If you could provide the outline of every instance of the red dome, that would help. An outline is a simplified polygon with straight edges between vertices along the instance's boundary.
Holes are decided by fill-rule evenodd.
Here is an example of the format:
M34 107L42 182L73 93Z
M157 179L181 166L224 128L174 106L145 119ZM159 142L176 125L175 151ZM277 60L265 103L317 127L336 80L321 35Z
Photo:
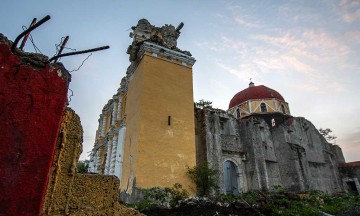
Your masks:
M276 91L263 85L257 86L252 86L250 85L249 87L237 93L231 100L229 105L229 109L244 102L248 100L255 99L265 99L274 98L279 100L280 101L285 101L283 97Z

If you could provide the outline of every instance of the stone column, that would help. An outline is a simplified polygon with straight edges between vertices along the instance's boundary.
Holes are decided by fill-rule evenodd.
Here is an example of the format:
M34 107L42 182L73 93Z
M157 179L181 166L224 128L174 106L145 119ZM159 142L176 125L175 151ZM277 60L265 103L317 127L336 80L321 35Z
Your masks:
M96 152L96 165L95 170L96 168L96 173L100 173L101 172L100 167L101 162L100 153L100 148L98 148L98 150Z
M249 114L253 113L252 112L252 106L251 101L248 101L249 110Z
M117 103L116 102L118 101L114 100L113 105L112 115L111 113L112 117L112 120L111 125L115 125L115 122L117 118L117 114L116 116L117 112Z
M100 133L102 138L103 137L105 136L106 121L106 115L102 114L100 115L101 119L101 123L102 121L101 126L101 133Z
M114 174L114 172L116 160L117 143L118 139L118 134L115 134L112 141L112 150L110 160L110 167L109 174L112 175Z
M120 96L119 95L118 102L117 117L117 119L120 119L121 118L121 114L122 102L122 97Z
M126 127L126 125L122 122L119 129L117 147L115 156L116 156L115 160L114 175L118 177L120 180L122 177L122 166L123 160L124 142Z
M107 152L105 167L105 169L104 174L107 175L109 174L110 162L111 155L112 151L112 143L113 137L111 136L109 136L109 139L106 144Z

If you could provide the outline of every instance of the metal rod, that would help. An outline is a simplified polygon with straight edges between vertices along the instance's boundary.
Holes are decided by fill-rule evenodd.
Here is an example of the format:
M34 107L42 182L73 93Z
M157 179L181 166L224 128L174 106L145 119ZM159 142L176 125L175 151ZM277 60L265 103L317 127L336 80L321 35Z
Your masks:
M84 50L82 51L78 51L67 53L54 56L53 57L49 59L49 63L50 62L59 58L62 57L74 55L83 54L91 52L99 51L104 50L110 48L109 46L103 46L101 47L100 47L92 49Z
M13 43L11 47L11 51L14 51L20 39L30 32L38 27L47 21L51 18L48 14L47 16L46 16L38 22L24 31L19 35L17 37Z
M68 41L69 37L70 36L66 36L60 47L59 52L58 50L57 56L61 54ZM57 58L54 62L56 63L58 59Z
M181 22L176 29L177 30L175 31L180 33L180 30L183 28L184 24L185 23Z
M21 45L20 46L20 50L23 50L24 47L30 34L30 32L26 34L22 41ZM35 24L37 20L38 19L34 18L31 23L29 27L29 28Z

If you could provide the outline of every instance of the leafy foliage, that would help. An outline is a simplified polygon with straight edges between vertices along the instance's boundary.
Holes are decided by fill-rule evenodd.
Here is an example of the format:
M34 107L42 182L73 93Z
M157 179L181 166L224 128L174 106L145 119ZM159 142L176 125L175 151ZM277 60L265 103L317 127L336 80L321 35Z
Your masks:
M319 133L330 143L336 143L336 138L338 138L331 133L333 132L330 128L322 129L324 128L320 128L319 130L318 128Z
M89 160L80 161L82 160L78 161L77 166L77 172L80 173L88 173L89 164Z
M208 167L207 163L205 163L193 167L193 168L188 167L187 174L190 178L195 184L197 188L198 195L201 196L209 196L211 190L217 188L216 176L218 175L218 170L213 169L209 167Z
M307 193L301 194L295 194L287 192L284 188L276 186L275 191L267 193L265 198L262 196L257 196L256 193L260 194L260 192L252 191L246 194L240 196L252 206L257 208L262 213L266 215L284 216L291 215L307 216L308 215L323 215L322 212L333 215L358 215L360 212L360 196L352 194L336 194L330 195L319 191L311 190Z
M202 99L200 100L198 101L200 102L195 102L194 104L195 108L199 108L201 109L208 108L212 108L212 102L210 101L206 101Z
M143 189L144 197L140 202L133 204L126 205L129 207L133 207L139 210L144 210L144 209L153 207L158 206L165 207L170 208L168 207L173 207L181 200L183 200L189 197L189 193L184 189L183 188L181 184L177 183L175 183L171 188L167 187L163 188L155 187L148 189Z
M342 193L331 195L320 191L312 190L302 194L297 194L291 193L281 186L277 184L271 192L263 193L259 191L251 191L237 196L233 195L221 195L217 196L217 200L228 203L243 202L245 201L250 206L257 209L260 212L265 215L284 216L292 215L301 216L306 216L310 215L317 216L323 215L322 212L333 215L360 215L360 196L358 195Z
M170 203L169 201L170 206L174 206L181 200L183 200L189 197L189 193L184 189L183 189L181 184L177 183L176 183L170 188L165 188L165 190L170 196Z
M343 193L330 195L319 191L311 190L306 193L299 194L291 193L281 186L274 186L274 189L268 192L254 191L238 195L228 194L222 194L212 198L202 197L198 197L186 198L187 193L183 194L183 190L180 184L176 184L171 188L164 189L156 188L149 189L145 200L132 206L140 210L149 209L155 209L151 215L158 215L158 211L165 208L156 208L160 206L153 200L163 200L162 206L167 206L163 203L168 203L171 198L179 197L180 201L175 202L177 205L171 205L172 209L168 209L167 213L176 213L176 215L200 215L194 209L201 209L200 211L209 212L209 215L228 215L251 209L252 215L297 216L318 216L327 214L334 215L345 216L360 215L360 195L348 194ZM183 209L193 208L194 214ZM209 209L216 210L215 214ZM240 215L250 215L245 213ZM185 212L187 214L180 214Z

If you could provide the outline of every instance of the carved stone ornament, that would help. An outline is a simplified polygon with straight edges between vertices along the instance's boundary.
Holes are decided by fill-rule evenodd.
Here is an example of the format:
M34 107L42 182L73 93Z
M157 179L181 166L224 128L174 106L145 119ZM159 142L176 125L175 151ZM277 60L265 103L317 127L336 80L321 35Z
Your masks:
M138 51L141 44L146 41L174 50L181 52L191 57L191 53L187 51L183 51L177 48L177 40L180 35L180 31L183 26L183 22L176 28L172 25L167 24L159 28L154 26L150 24L148 20L144 19L140 19L137 25L132 27L133 32L129 34L133 40L132 44L128 47L127 52L129 55L129 59L131 62L136 60Z

